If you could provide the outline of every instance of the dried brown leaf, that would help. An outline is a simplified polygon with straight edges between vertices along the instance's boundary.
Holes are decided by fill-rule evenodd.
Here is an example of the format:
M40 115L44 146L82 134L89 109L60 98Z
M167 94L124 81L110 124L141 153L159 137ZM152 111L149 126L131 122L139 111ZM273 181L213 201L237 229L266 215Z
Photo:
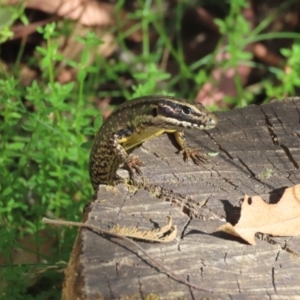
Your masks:
M255 233L259 232L276 236L294 236L300 234L300 183L290 188L286 189L282 197L278 203L274 204L268 204L259 196L250 197L246 194L241 209L241 216L239 221L234 227L229 223L224 224L214 231L223 231L232 235L240 237L249 243L255 246Z
M91 0L30 0L26 0L24 5L28 8L37 9L45 12L51 14L56 13L58 16L74 20L78 20L81 25L90 26L103 26L111 24L113 21L113 5L109 3L99 2ZM13 4L24 2L23 0L11 0L7 3L11 5Z

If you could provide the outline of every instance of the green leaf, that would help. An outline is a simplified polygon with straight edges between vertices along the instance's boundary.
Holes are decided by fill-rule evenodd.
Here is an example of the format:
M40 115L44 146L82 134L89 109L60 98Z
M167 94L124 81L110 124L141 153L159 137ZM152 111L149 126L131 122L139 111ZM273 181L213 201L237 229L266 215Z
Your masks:
M0 30L4 30L2 29L6 26L10 26L14 21L12 8L10 7L4 7L2 6L0 10Z
M91 148L93 144L93 142L92 141L88 141L83 143L80 145L81 148L86 149L91 149Z
M77 75L77 78L79 82L83 82L86 77L87 73L85 69L81 69L81 71L80 69Z
M2 194L3 196L7 196L13 192L13 188L10 186L9 186L5 188Z
M99 115L95 118L94 122L94 126L95 130L96 130L98 131L101 126L103 122L102 116L100 115Z
M22 150L25 146L25 144L20 142L14 142L10 144L9 144L8 148L12 150Z

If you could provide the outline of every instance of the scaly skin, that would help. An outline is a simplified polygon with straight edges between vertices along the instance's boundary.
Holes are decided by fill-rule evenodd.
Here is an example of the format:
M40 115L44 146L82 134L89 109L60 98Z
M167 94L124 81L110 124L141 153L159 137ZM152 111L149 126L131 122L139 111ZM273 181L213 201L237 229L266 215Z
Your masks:
M116 173L119 166L123 163L133 177L133 169L140 173L139 167L142 163L138 158L128 155L127 151L136 146L151 138L166 132L174 133L177 141L184 155L185 159L192 158L195 164L199 164L207 159L198 153L199 149L194 150L189 147L183 132L183 128L195 128L205 130L210 129L215 127L218 121L215 115L207 111L203 105L199 103L193 103L173 97L165 96L147 96L128 101L119 106L106 120L99 130L94 140L90 155L89 166L90 176L95 192L100 184L113 184L116 179Z

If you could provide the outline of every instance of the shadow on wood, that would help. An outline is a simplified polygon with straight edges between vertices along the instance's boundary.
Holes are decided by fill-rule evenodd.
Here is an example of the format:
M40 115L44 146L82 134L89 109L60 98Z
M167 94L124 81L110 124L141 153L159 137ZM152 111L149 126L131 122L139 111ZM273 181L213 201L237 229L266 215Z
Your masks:
M89 230L83 229L79 231L66 273L63 295L63 299L145 299L148 295L150 299L199 299L205 297L216 299L260 299L264 298L285 299L296 295L300 296L300 237L282 238L267 237L258 241L258 246L250 246L240 240L220 234L212 234L215 229L224 222L229 213L225 211L224 200L234 208L245 195L261 195L265 201L272 202L282 188L292 186L300 182L300 98L290 98L281 102L277 101L261 106L251 106L218 114L219 122L217 128L205 132L199 131L187 131L186 134L191 146L202 146L207 153L219 152L219 156L209 157L209 164L199 167L190 162L185 163L166 135L147 141L133 152L146 163L142 169L146 181L144 188L132 190L124 185L119 185L114 188L100 187L97 200L90 204L83 217L83 221L107 229L116 224L152 229L156 223L162 226L166 223L166 217L172 215L174 224L178 226L178 240L165 244L139 242L146 251L171 269L179 276L208 290L213 290L215 294L210 294L190 288L176 281L157 269L141 252L123 240L114 238L108 239Z

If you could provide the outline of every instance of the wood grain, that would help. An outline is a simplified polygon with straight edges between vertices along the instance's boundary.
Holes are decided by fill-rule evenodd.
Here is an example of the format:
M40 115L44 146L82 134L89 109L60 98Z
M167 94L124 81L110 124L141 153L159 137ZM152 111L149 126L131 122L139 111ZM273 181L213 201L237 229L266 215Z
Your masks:
M214 290L214 295L193 289L172 279L163 272L159 271L141 252L126 242L113 238L106 238L88 230L80 230L66 271L63 299L145 299L148 294L148 299L199 299L205 297L212 299L288 299L300 297L300 237L287 237L279 238L260 236L257 246L250 246L239 240L221 233L212 233L216 228L227 220L236 220L239 214L239 203L245 194L252 195L261 195L265 201L274 203L278 200L286 187L290 187L300 182L300 98L289 98L282 101L275 101L269 104L260 106L255 105L218 114L219 122L217 128L206 132L198 131L187 132L187 137L192 146L202 146L205 152L214 153L218 152L219 156L209 157L209 163L200 167L190 162L185 163L174 144L171 137L165 135L146 142L134 151L145 164L142 169L145 180L145 185L134 190L124 185L119 185L114 188L100 187L97 200L89 204L83 216L84 222L100 226L106 229L116 224L150 229L166 223L166 216L172 215L174 224L178 225L178 237L176 241L166 244L149 243L139 242L147 252L170 268L178 275L208 290Z

